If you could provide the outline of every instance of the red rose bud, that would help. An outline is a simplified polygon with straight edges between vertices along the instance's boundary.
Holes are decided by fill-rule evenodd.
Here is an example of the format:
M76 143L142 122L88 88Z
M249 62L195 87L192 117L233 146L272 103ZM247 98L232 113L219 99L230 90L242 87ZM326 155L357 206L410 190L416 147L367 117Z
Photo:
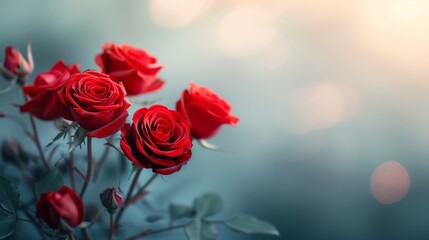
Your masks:
M113 43L107 43L103 45L103 52L97 55L95 59L97 65L101 68L102 72L107 74L116 82L123 82L128 96L137 95L155 91L160 89L165 83L156 75L163 66L157 62L156 58L148 54L145 50L126 45L116 45Z
M0 112L0 118L2 118L6 116L3 112Z
M1 154L4 160L19 165L19 162L24 163L28 163L31 157L30 155L25 152L22 148L20 144L16 139L10 138L6 140L2 143L1 150Z
M183 92L181 99L178 100L176 104L176 110L185 116L185 118L189 121L191 128L191 136L198 139L206 139L215 135L223 124L228 124L233 126L237 125L239 118L230 113L232 109L228 102L206 87L199 86L193 83L190 84L190 89Z
M25 76L32 72L32 67L30 63L24 58L20 52L11 46L8 46L5 51L5 57L4 61L3 66L7 71L8 69L9 74L3 74L4 77L8 79L19 76Z
M61 225L62 222L66 223L69 227L75 228L83 221L84 215L84 208L82 200L77 194L74 190L66 186L62 186L58 191L52 192L42 193L39 198L37 203L36 212L36 216L41 219L48 224L52 229L57 229L65 227Z
M124 197L124 193L118 188L108 188L100 194L100 198L103 206L112 214L118 208L122 206L123 201Z
M63 87L58 93L59 98L63 104L67 107L68 111L64 113L62 117L68 120L75 121L84 129L88 131L86 134L91 137L102 138L112 135L121 129L125 122L128 115L127 109L130 107L130 103L125 99L126 92L122 84L119 84L111 80L110 76L94 71L90 70L80 73L72 74Z
M126 124L122 129L122 133L120 145L125 155L136 165L143 168L152 168L153 172L165 175L179 171L183 165L187 163L191 156L192 141L190 135L189 124L183 116L176 111L172 110L160 105L155 105L149 108L142 108L136 111L132 120L132 125Z

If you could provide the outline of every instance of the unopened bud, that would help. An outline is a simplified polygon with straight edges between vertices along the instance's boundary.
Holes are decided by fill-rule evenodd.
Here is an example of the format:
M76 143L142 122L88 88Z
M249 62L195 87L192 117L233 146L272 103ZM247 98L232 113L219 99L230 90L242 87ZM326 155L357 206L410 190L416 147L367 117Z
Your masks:
M32 72L33 68L30 62L24 58L20 52L13 47L12 46L8 46L5 51L5 57L3 65L3 70L5 70L6 71L1 71L3 76L7 79L11 79L15 77L21 77L26 76L30 73Z
M21 147L19 143L15 139L11 138L9 138L3 142L1 149L1 153L4 160L11 161L15 161L20 158Z
M123 202L124 196L124 194L121 189L117 188L108 188L100 194L100 198L103 205L111 214L114 213L117 208L121 207Z
M13 138L9 138L4 141L1 147L1 154L4 160L15 164L24 163L28 163L30 159L32 159L33 155L32 157L31 155L26 153L22 148L20 144L17 140Z

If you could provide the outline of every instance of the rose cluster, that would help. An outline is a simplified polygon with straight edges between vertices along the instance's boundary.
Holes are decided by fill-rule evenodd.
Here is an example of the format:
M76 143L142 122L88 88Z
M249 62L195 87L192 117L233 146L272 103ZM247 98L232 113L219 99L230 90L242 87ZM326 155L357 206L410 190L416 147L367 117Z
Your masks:
M117 45L113 43L105 43L101 52L95 58L96 64L100 67L100 71L92 70L81 71L79 64L66 64L62 59L55 63L50 70L38 74L31 85L22 84L22 88L27 100L19 109L43 121L62 119L74 122L88 137L105 138L121 131L120 147L125 155L136 167L152 169L153 172L164 175L171 174L180 170L192 156L193 139L205 139L213 137L224 124L235 126L239 119L231 113L231 107L228 102L210 89L191 83L190 88L184 91L176 103L176 110L158 104L138 109L133 115L130 123L126 123L130 106L129 97L153 92L162 88L165 82L157 75L163 67L155 58L146 51L129 45ZM41 194L37 204L37 216L54 229L60 228L62 223L66 223L68 227L76 227L82 222L84 211L82 201L73 189L65 186L56 191ZM7 47L4 63L1 67L1 73L6 76L28 76L33 67L32 60L26 60L15 48ZM104 206L112 211L122 203L123 197L116 189L111 189L100 195Z

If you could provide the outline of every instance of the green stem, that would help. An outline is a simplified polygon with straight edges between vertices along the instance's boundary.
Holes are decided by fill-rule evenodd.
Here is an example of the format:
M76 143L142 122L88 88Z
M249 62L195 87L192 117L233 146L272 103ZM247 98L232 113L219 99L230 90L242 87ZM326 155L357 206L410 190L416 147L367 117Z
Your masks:
M87 139L88 140L87 147L87 154L88 162L86 178L84 179L84 183L81 190L79 195L80 195L81 199L85 193L86 190L90 181L92 172L92 164L93 166L92 159L92 138L88 136Z
M74 153L72 152L70 153L69 164L69 171L72 187L72 188L76 190L76 181L74 173ZM72 143L72 132L70 128L69 133L69 141L71 145Z
M141 187L137 190L136 194L129 200L129 204L131 204L137 202L139 199L140 198L144 196L146 194L143 194L146 189L155 179L158 175L157 173L154 173L150 179Z
M70 240L75 240L75 238L72 232L70 232L69 231L68 236Z
M46 169L49 170L50 168L50 167L44 154L39 138L37 127L33 115L29 114L30 120L34 135L34 141L38 150L39 154ZM27 103L28 99L24 92L23 91L24 98Z
M111 212L109 215L110 221L109 236L109 240L112 240L113 238L114 227L113 220L113 215Z
M142 168L139 168L136 173L133 180L131 185L128 191L125 199L123 204L120 209L115 219L114 230L112 231L116 231L118 229L120 220L126 207L131 199L132 193L139 179L139 177L142 171Z
M137 194L137 195L144 191L155 179L158 175L157 173L154 173L150 179L140 188L138 189Z
M96 181L100 172L101 167L103 166L109 155L110 150L110 146L106 145L104 150L101 156L99 161L96 163L95 168L93 180L94 183ZM107 139L108 142L112 140L113 140L113 139L114 134Z
M189 224L187 223L188 224L184 224L173 226L168 227L156 230L147 229L137 234L136 234L126 240L134 240L145 237L146 236L160 233L169 231L174 229L183 228L187 225Z

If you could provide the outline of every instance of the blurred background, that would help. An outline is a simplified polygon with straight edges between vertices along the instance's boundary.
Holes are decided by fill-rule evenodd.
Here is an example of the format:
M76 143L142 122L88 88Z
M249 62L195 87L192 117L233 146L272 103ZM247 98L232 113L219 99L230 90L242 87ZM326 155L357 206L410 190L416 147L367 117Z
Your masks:
M31 36L36 67L33 77L39 72L46 71L60 58L69 63L82 63L82 69L97 69L94 58L104 42L126 43L145 49L166 66L159 74L167 81L165 87L157 93L141 96L141 100L155 100L170 107L174 106L182 91L192 82L209 87L229 101L240 121L236 128L226 126L210 142L222 147L227 152L212 152L195 145L191 161L178 173L158 179L151 187L147 201L153 208L137 206L126 213L124 233L133 233L152 225L144 221L144 216L165 211L170 202L190 205L195 197L207 192L217 192L225 199L226 209L219 219L227 218L241 211L274 223L281 232L280 238L242 235L219 227L219 239L427 239L429 234L429 113L427 106L429 99L429 0L206 0L157 0L29 1L3 0L0 4L0 49L12 44L24 53L27 36ZM117 157L112 152L107 174L100 186L91 188L84 201L98 205L98 193L105 187L118 184ZM16 115L29 124L28 116L19 114L15 104L23 103L21 93L17 89L0 97L0 111ZM1 120L0 138L16 137L30 151L36 153L36 149L23 137L17 124L6 120ZM38 121L45 145L57 134L51 123ZM36 232L26 223L18 223L19 233L10 239L27 239ZM150 239L187 239L181 230L155 236ZM12 175L16 168L1 163L2 171ZM120 183L124 190L129 183L127 170ZM95 239L103 239L104 229L94 229ZM151 171L145 171L142 180L149 178ZM101 152L103 140L95 143ZM7 82L1 81L0 86L5 87ZM132 111L140 107L134 104Z

